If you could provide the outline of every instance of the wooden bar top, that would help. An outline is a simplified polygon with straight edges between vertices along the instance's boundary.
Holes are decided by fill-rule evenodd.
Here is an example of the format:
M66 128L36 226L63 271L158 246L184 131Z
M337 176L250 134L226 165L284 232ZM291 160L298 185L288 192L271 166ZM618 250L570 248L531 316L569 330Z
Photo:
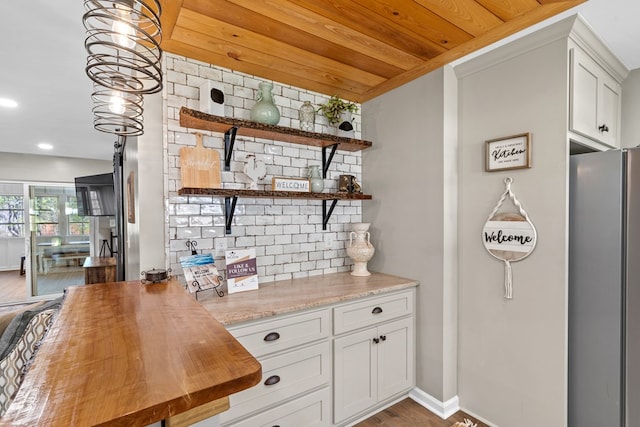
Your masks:
M220 322L225 325L229 325L322 306L374 295L416 287L419 283L414 280L392 275L372 272L370 276L363 277L353 276L349 272L344 272L271 282L260 286L258 290L236 293L219 298L214 292L202 292L199 297L199 302Z
M136 281L89 285L69 288L61 309L43 342L25 379L8 411L0 420L0 425L23 426L145 426L255 385L261 379L261 364L237 341L177 282L146 284Z

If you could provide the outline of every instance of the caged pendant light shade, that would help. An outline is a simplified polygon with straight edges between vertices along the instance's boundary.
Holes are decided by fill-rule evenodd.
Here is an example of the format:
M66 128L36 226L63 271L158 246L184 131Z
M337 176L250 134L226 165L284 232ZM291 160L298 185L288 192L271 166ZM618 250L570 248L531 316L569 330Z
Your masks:
M99 131L107 133L111 133L123 136L138 136L143 134L143 96L139 94L127 92L123 90L116 90L103 87L94 83L94 91L92 95L94 119L94 128Z
M143 95L156 93L162 90L162 62L160 14L161 6L158 0L84 0L85 10L83 21L86 31L85 47L87 54L86 74L94 83L93 101L94 127L100 131L126 136L142 135L143 131Z
M161 36L160 18L161 6L157 0L85 0L85 13L82 19L86 30L85 48L88 54L86 72L94 82L106 87L111 83L113 75L125 75L133 83L128 85L128 91L145 94L157 93L162 89L162 77L161 64L162 52L160 48Z

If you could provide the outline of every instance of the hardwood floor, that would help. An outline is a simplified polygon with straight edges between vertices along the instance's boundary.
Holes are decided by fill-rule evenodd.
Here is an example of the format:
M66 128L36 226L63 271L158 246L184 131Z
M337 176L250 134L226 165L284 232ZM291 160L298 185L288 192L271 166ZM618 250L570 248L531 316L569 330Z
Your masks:
M26 298L25 275L20 275L18 270L13 271L4 271L0 272L0 304L24 301Z
M460 411L445 420L432 413L411 399L407 398L400 402L373 416L355 425L355 427L451 427L454 423L468 419L477 424L478 427L488 427L487 425Z
M80 285L84 284L84 270L76 268L71 268L52 272L48 274L40 274L38 277L38 295L52 295L61 293L67 287L73 285ZM26 280L26 275L20 275L18 270L13 271L4 271L0 272L0 305L12 304L27 301Z

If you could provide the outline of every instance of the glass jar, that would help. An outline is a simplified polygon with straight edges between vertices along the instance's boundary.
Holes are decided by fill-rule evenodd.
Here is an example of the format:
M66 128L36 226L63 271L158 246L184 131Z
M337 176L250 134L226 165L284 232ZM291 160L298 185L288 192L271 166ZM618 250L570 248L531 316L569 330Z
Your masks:
M299 112L300 129L306 131L313 132L315 123L315 110L309 101L304 101L302 106L300 107Z

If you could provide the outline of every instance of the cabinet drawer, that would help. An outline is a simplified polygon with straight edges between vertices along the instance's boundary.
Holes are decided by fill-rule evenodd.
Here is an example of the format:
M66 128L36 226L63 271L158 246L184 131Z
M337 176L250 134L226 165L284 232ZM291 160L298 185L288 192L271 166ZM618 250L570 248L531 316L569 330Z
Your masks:
M336 307L333 309L334 323L334 331L335 335L369 326L413 313L414 307L414 291L406 291L400 293L390 294Z
M221 422L225 423L268 406L297 396L328 383L330 379L330 343L326 341L312 346L306 347L273 357L268 357L260 360L263 370L261 382L256 386L230 396L230 409L220 415Z
M273 320L256 322L246 326L228 328L229 332L256 358L265 355L329 337L329 310L323 310L291 316L281 317Z
M329 390L327 387L272 409L266 411L244 420L232 424L233 427L271 427L275 426L284 427L315 427L330 426L330 414L329 407L330 403Z

